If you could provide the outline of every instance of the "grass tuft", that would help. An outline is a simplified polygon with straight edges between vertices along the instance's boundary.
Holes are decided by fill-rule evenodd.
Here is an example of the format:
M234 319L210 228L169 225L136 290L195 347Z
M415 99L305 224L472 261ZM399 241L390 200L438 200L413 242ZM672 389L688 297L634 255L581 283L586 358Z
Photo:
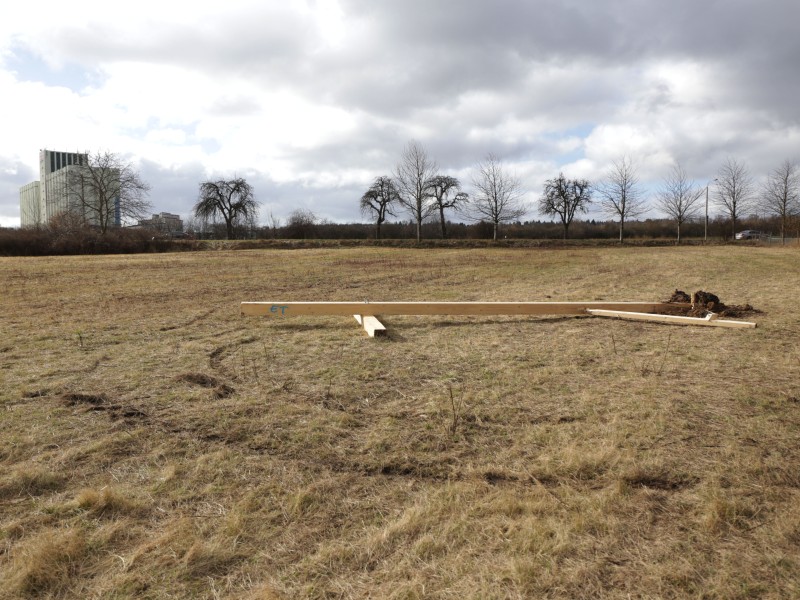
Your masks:
M6 585L6 592L29 597L60 596L70 589L74 579L80 572L87 557L88 550L86 537L83 531L74 529L59 531L48 531L27 542L14 553L11 566L7 574Z
M143 506L138 502L111 488L105 488L99 491L92 489L84 489L78 494L73 503L77 507L88 512L92 516L111 518L115 517L135 515L143 511Z
M60 491L66 483L66 478L62 474L50 472L39 467L26 467L14 469L7 477L0 479L0 499L5 499L22 496L40 496L48 493Z

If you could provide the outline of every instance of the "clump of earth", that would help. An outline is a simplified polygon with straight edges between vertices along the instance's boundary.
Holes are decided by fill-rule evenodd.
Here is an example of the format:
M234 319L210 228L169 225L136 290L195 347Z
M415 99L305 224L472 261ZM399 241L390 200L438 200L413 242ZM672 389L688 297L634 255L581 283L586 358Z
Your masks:
M704 318L707 315L712 312L722 317L744 317L754 313L760 312L749 304L739 305L725 305L716 294L700 290L691 295L683 291L676 289L667 302L673 304L684 304L691 303L694 297L694 304L684 313L688 316Z

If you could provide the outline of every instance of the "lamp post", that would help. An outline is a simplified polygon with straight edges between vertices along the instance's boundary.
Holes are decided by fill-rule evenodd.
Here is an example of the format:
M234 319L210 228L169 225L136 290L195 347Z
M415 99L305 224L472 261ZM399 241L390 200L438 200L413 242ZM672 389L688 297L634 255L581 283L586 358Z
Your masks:
M705 215L704 238L704 245L707 241L708 233L708 219L709 197L709 188L711 181L709 181L706 186L705 211ZM716 178L712 181L716 182L719 180Z

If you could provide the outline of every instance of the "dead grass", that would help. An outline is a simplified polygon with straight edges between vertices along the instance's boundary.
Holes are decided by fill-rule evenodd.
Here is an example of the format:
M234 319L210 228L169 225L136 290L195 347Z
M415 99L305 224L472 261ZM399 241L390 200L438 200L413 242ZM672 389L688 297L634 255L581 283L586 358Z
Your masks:
M212 252L181 255L0 259L4 331L0 354L0 582L0 597L112 598L571 598L786 598L800 596L800 310L793 301L800 284L797 249L742 247L688 248L439 249L425 250L383 248ZM354 321L344 318L255 319L238 315L241 300L666 300L675 289L712 291L726 303L760 308L757 330L718 330L569 317L394 317L385 319L390 334L383 340L365 338Z

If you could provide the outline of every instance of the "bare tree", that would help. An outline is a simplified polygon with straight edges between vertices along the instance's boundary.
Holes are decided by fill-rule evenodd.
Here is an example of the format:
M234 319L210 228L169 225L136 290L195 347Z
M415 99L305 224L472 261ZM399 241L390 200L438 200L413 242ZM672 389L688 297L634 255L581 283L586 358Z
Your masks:
M76 210L81 214L87 223L98 227L103 235L111 226L119 226L125 221L135 222L146 217L151 207L150 203L146 198L151 187L142 180L138 172L131 163L124 160L120 155L105 151L94 153L86 153L86 162L66 167L64 183L70 210Z
M472 219L481 221L485 220L492 224L493 232L493 239L497 240L500 223L506 223L518 219L528 211L522 202L521 181L513 174L508 172L496 155L489 153L484 160L478 164L472 178L475 193L470 199L467 209L467 213Z
M677 244L681 243L681 230L682 224L696 216L699 209L697 202L703 194L703 190L694 185L688 178L684 169L680 164L675 164L670 172L664 179L663 183L656 196L656 202L658 209L677 223Z
M421 241L421 229L422 223L431 213L434 208L430 201L430 191L426 183L437 173L438 166L429 156L421 144L415 141L410 141L404 150L396 170L394 180L399 193L399 202L412 216L416 223L416 235L417 241Z
M210 220L220 217L224 220L227 239L234 239L237 226L255 221L258 211L258 203L255 199L252 186L242 178L235 178L230 180L205 181L200 184L198 200L194 206L194 214L199 218Z
M600 205L603 211L607 216L619 220L619 242L624 243L624 227L626 221L644 214L647 209L641 190L635 165L631 159L626 156L614 162L604 178L597 187L597 191L600 198Z
M800 174L796 163L786 160L779 167L772 171L762 191L763 207L767 213L780 218L782 243L785 244L787 227L791 218L800 212Z
M450 209L457 209L465 203L468 199L468 195L461 191L461 185L458 179L450 176L441 175L437 175L427 181L427 186L433 203L434 209L438 209L441 228L441 238L446 240L447 236L445 210Z
M715 195L715 203L730 217L732 225L732 238L736 233L736 223L745 211L752 208L754 196L754 186L752 178L744 163L740 162L735 159L729 158L719 170Z
M563 238L568 239L568 230L576 212L586 212L591 200L592 193L589 181L584 179L566 179L561 172L558 177L545 182L543 195L539 200L539 212L548 216L558 216L564 228Z
M284 230L287 238L294 239L309 239L317 237L317 226L319 221L316 215L310 209L295 209L289 216L287 220L287 224Z
M281 226L281 218L277 217L270 211L267 217L267 227L269 231L270 238L275 239L277 236L277 232Z
M380 176L375 179L373 183L367 191L361 198L360 203L361 212L366 216L374 216L376 220L376 239L381 239L381 226L386 219L387 215L395 215L392 211L392 205L399 202L400 195L394 182L391 177L385 176Z

